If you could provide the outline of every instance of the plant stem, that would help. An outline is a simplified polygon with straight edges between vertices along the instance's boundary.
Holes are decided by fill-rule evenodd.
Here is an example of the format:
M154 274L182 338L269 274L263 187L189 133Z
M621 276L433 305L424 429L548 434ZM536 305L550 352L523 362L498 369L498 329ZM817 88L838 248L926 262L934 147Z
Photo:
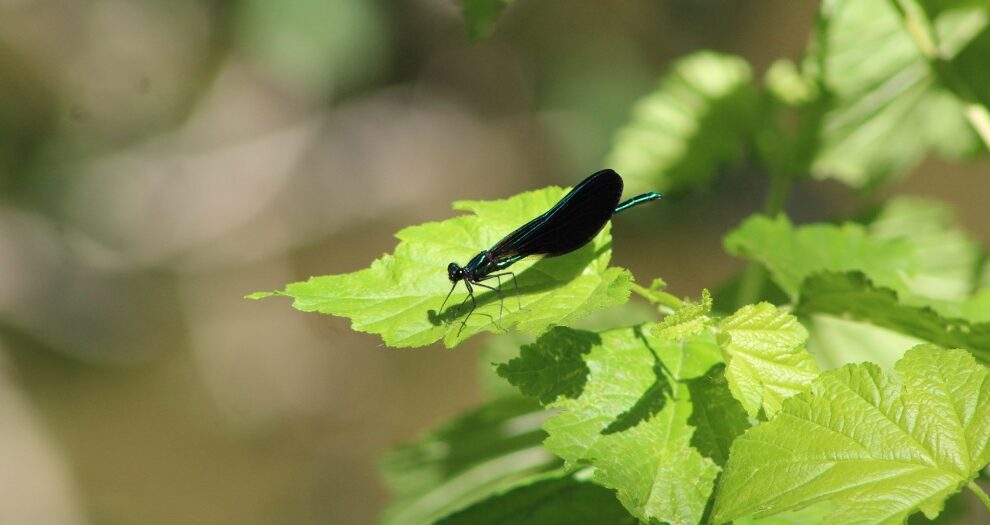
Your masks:
M977 497L981 501L988 511L990 511L990 496L980 488L978 484L975 483L975 481L970 481L967 486Z
M740 280L736 301L738 307L753 303L761 296L768 275L766 270L760 263L753 261L747 266ZM791 179L782 169L775 169L771 174L771 182L764 208L764 213L769 216L775 216L784 210L791 186Z
M654 304L658 304L676 310L682 305L682 300L671 294L660 290L655 290L644 287L635 283L631 283L631 290Z
M967 83L960 77L955 69L939 47L938 36L931 21L916 0L891 0L893 6L901 16L905 26L921 53L943 85L957 96L963 104L965 116L988 150L990 150L990 109L979 101Z
M791 178L783 170L779 169L771 173L771 182L764 208L764 213L769 216L774 216L784 211L787 199L788 199L791 186Z

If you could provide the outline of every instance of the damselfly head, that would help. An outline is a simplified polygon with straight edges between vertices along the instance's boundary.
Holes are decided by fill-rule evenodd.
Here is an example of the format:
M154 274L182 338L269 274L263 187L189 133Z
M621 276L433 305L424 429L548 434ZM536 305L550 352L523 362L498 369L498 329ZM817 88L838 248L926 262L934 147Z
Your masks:
M447 266L448 276L450 281L455 283L464 278L464 269L454 262L452 262Z

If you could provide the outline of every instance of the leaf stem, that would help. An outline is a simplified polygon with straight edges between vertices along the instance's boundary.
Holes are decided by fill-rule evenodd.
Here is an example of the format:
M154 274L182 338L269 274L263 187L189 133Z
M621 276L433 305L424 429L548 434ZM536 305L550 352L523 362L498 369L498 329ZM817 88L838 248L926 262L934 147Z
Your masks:
M933 60L940 56L938 49L934 28L921 6L912 0L893 0L893 6L901 16L908 31L924 57L928 60Z
M649 301L649 302L670 308L675 310L681 307L683 301L672 294L659 290L655 290L644 287L635 283L631 283L631 290Z
M891 0L894 9L900 14L905 26L919 50L943 85L957 96L963 104L965 116L988 150L990 150L990 109L980 102L968 85L960 76L939 47L938 36L933 24L916 0Z
M967 482L967 488L976 495L979 500L981 501L988 511L990 511L990 496L980 488L978 484L974 481Z

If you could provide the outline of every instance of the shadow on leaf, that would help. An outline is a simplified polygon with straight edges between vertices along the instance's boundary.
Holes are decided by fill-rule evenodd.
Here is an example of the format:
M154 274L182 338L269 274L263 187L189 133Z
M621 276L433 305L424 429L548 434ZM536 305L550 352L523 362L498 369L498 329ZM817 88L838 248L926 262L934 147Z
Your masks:
M559 257L544 257L525 270L516 275L519 296L549 291L565 285L580 275L586 267L611 249L613 243L609 242L595 250L592 242L575 251ZM434 326L448 323L468 313L471 307L470 299L464 298L461 303L446 306L443 313L433 309L427 310L427 319ZM501 299L496 292L475 288L475 297L478 309ZM504 298L510 301L509 306L514 306L511 296L517 292L510 275L501 281ZM511 313L511 309L507 306L506 313ZM458 287L464 287L463 283L458 283Z
M562 327L556 327L541 335L534 343L521 347L520 356L497 366L497 373L519 389L525 395L538 398L543 405L550 404L561 396L574 399L578 398L584 390L589 371L583 357L591 351L593 347L602 344L599 334Z
M691 446L695 447L702 455L710 459L720 466L724 466L728 458L732 442L750 426L746 413L739 401L732 396L725 378L725 363L720 363L713 366L702 376L688 380L686 384L692 401L693 409L687 423L696 428L691 439Z
M658 357L648 339L643 335L641 327L637 326L633 329L635 334L653 355L654 359L653 371L655 378L653 383L630 409L618 415L607 427L602 430L601 434L606 435L621 432L648 420L661 411L669 398L673 397L673 392L669 372Z

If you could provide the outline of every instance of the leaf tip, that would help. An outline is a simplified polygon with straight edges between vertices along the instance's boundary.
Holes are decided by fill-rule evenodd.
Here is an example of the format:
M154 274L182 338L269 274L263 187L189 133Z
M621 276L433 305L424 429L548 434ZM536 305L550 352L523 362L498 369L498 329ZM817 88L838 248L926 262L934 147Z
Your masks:
M285 295L280 291L258 291L244 296L245 299L258 300L274 296Z

